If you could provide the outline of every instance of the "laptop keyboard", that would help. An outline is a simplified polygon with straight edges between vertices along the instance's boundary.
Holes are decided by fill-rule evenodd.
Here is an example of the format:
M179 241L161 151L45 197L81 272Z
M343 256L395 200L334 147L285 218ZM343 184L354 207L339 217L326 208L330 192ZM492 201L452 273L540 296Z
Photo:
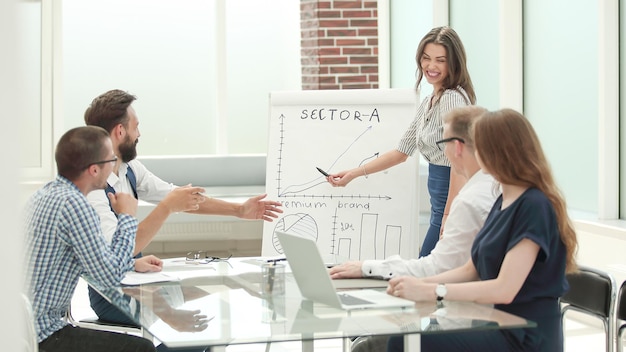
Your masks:
M374 303L363 299L361 299L350 295L344 294L338 294L338 296L342 304L350 306L351 305L372 304Z

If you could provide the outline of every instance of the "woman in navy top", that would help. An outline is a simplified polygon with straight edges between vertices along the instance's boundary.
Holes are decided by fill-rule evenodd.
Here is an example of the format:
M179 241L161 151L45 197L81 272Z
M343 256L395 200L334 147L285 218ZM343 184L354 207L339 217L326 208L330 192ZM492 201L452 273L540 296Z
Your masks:
M497 308L536 322L536 328L471 332L451 334L423 335L421 339L422 351L563 351L563 335L558 298L569 288L564 273L576 270L575 253L577 246L576 235L566 210L565 202L555 182L535 132L526 118L514 110L505 109L494 112L489 112L480 117L472 127L477 157L484 172L491 174L501 184L502 194L496 201L483 227L478 233L471 250L471 259L463 266L429 278L399 277L390 280L388 293L417 301L434 300L454 300L493 304ZM394 337L389 340L388 351L401 351L403 347L402 337Z

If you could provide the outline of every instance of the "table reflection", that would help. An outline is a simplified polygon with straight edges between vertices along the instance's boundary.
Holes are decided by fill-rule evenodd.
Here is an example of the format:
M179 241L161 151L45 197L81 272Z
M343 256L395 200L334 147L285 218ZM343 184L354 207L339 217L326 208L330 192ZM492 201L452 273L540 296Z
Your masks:
M177 277L174 281L149 283L135 286L99 287L87 278L87 282L134 320L158 339L170 347L225 346L234 344L257 343L300 340L309 341L320 339L378 335L419 334L447 331L497 329L534 326L532 322L494 309L488 306L465 302L419 303L412 308L372 309L346 311L319 304L302 298L294 279L287 267L284 294L263 295L261 266L231 258L227 267L220 263L204 264L201 270L184 266L174 266L166 262L164 272Z

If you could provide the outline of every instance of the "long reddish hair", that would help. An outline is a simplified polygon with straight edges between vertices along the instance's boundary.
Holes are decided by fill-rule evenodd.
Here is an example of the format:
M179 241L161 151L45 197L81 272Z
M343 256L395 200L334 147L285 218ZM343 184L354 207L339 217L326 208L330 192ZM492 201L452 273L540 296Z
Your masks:
M543 192L552 204L556 214L561 239L565 246L567 254L566 258L567 272L572 272L577 270L575 259L578 244L575 231L567 212L566 203L562 194L555 182L549 165L545 156L538 138L530 122L520 113L511 109L504 109L485 113L473 124L473 133L475 146L484 166L500 183L526 187L534 187Z

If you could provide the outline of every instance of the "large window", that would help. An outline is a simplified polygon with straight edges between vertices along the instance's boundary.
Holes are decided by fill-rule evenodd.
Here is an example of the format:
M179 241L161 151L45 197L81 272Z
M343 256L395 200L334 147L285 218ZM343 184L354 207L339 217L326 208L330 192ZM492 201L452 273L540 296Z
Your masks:
M432 1L390 1L390 76L390 84L392 88L411 88L415 87L416 79L416 64L415 55L419 44L424 35L430 31L432 27ZM422 86L421 95L423 97L429 94L432 90L429 84L424 80Z
M261 2L253 0L132 0L104 0L98 1L64 0L62 20L63 56L63 94L64 115L61 121L66 129L84 124L83 113L93 98L109 89L122 89L139 97L134 106L138 114L142 134L138 148L141 155L167 155L265 153L267 147L268 91L300 89L299 32L299 2L289 0Z
M473 1L457 0L450 0L450 25L459 35L464 45L468 59L468 67L474 86L477 98L477 104L491 110L500 108L500 100L499 89L507 89L507 87L499 87L499 45L498 0L477 0Z
M524 2L524 112L531 121L539 136L558 183L565 195L570 208L596 213L598 209L598 54L598 5L594 2L573 2L566 0L532 0Z

